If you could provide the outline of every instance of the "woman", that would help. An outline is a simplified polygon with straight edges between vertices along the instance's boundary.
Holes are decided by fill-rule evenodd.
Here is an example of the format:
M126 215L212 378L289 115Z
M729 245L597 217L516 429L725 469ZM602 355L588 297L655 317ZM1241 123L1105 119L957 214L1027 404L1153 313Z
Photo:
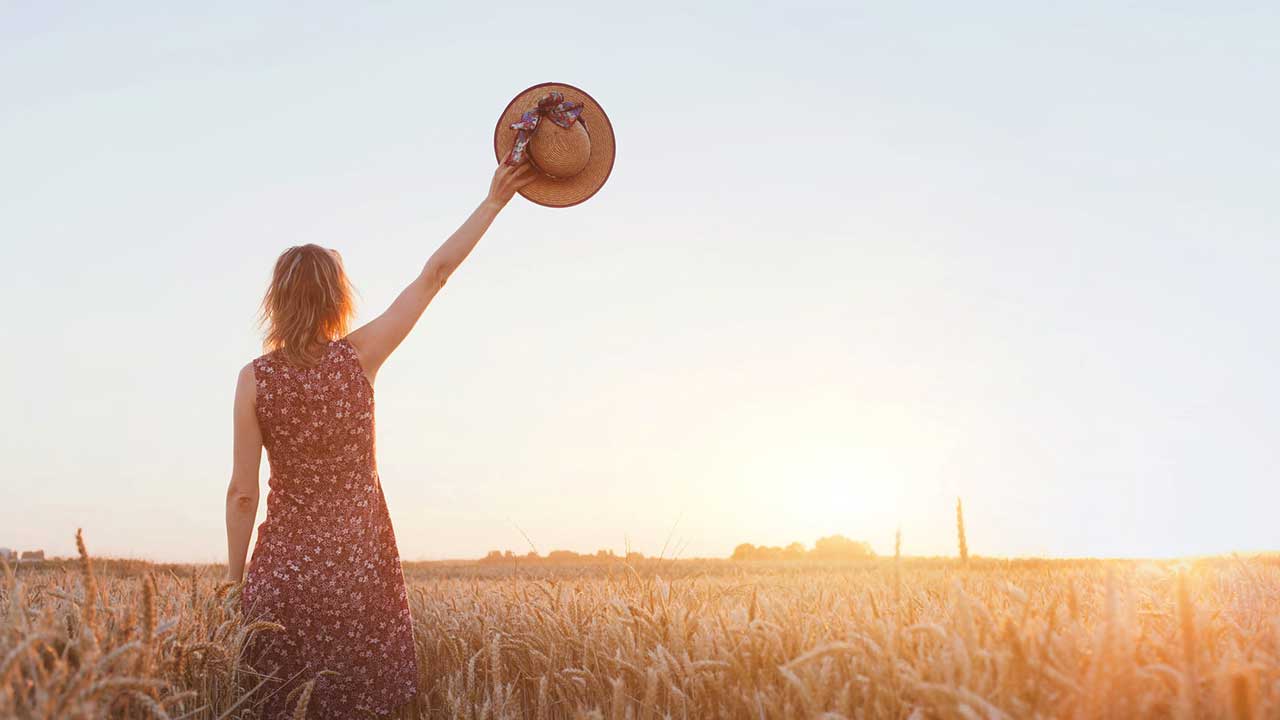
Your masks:
M256 635L247 653L251 667L276 679L259 690L264 719L290 713L290 692L315 678L307 717L352 718L366 711L386 715L417 693L418 672L411 621L397 547L377 472L374 450L373 382L380 367L415 325L420 315L515 193L534 178L528 163L513 167L504 163L495 171L487 197L459 229L434 252L419 275L380 316L349 334L345 333L352 314L351 290L338 253L312 245L292 247L279 257L262 307L268 353L247 364L239 374L234 405L234 467L227 494L226 509L230 581L245 581L242 598L245 617L279 622L284 631ZM271 462L268 505L246 579L245 560L259 499L259 464L264 446Z

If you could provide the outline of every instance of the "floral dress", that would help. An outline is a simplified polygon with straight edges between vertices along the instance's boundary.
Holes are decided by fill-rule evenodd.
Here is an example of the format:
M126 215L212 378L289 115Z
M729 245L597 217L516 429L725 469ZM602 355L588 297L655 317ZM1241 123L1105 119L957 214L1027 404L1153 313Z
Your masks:
M252 361L256 384L256 411L271 468L266 520L260 525L242 596L244 613L249 620L265 619L283 624L284 632L261 632L252 639L245 656L254 670L276 678L254 694L262 700L262 718L288 717L294 708L288 699L292 690L315 678L307 718L353 718L365 712L386 715L417 693L418 672L410 614L397 546L375 463L373 389L363 372L355 349L346 338L330 343L322 361L312 369L292 365L274 352Z

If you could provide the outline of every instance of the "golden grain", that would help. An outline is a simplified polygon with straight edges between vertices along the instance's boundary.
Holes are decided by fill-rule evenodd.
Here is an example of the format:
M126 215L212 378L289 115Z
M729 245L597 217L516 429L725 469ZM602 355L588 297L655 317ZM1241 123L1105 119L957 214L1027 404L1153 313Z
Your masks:
M420 696L403 717L690 718L1230 717L1250 720L1280 715L1280 562L1268 557L1207 559L1188 563L1141 563L1121 561L998 561L970 556L967 568L954 560L909 558L896 551L893 558L848 563L691 561L511 569L464 565L405 566L421 670ZM252 635L283 630L270 622L246 623L238 612L239 587L226 583L202 590L196 570L90 558L81 536L72 576L58 562L7 572L0 593L0 718L255 718L265 677L244 662L243 647ZM315 714L316 678L297 688L292 715Z

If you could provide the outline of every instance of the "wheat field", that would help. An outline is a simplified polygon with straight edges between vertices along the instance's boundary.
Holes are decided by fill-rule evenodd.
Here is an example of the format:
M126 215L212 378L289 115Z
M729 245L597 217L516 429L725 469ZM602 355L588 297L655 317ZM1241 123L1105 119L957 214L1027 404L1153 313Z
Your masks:
M403 715L424 718L1232 718L1280 718L1280 561L1272 557L1229 557L1176 562L995 560L973 557L966 563L948 559L887 558L844 563L654 560L545 567L460 564L405 564L421 670L419 698ZM246 624L237 612L238 587L221 581L222 569L94 559L83 558L7 568L0 592L0 718L255 718L262 674L238 659L247 636L276 631L269 623ZM314 677L292 688L294 717L304 719Z

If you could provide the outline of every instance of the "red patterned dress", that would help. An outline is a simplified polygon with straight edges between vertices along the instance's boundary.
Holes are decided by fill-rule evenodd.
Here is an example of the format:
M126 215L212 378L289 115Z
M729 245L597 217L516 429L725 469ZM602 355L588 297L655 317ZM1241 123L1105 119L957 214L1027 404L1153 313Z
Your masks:
M385 715L416 694L418 673L411 619L397 546L375 463L373 389L363 372L355 349L346 338L329 343L323 360L313 369L292 365L274 352L252 361L256 382L256 411L271 469L266 520L260 525L242 596L246 618L279 621L286 630L256 635L246 653L251 667L278 678L254 694L264 699L262 718L289 716L289 691L317 677L306 717L351 719L367 711Z

